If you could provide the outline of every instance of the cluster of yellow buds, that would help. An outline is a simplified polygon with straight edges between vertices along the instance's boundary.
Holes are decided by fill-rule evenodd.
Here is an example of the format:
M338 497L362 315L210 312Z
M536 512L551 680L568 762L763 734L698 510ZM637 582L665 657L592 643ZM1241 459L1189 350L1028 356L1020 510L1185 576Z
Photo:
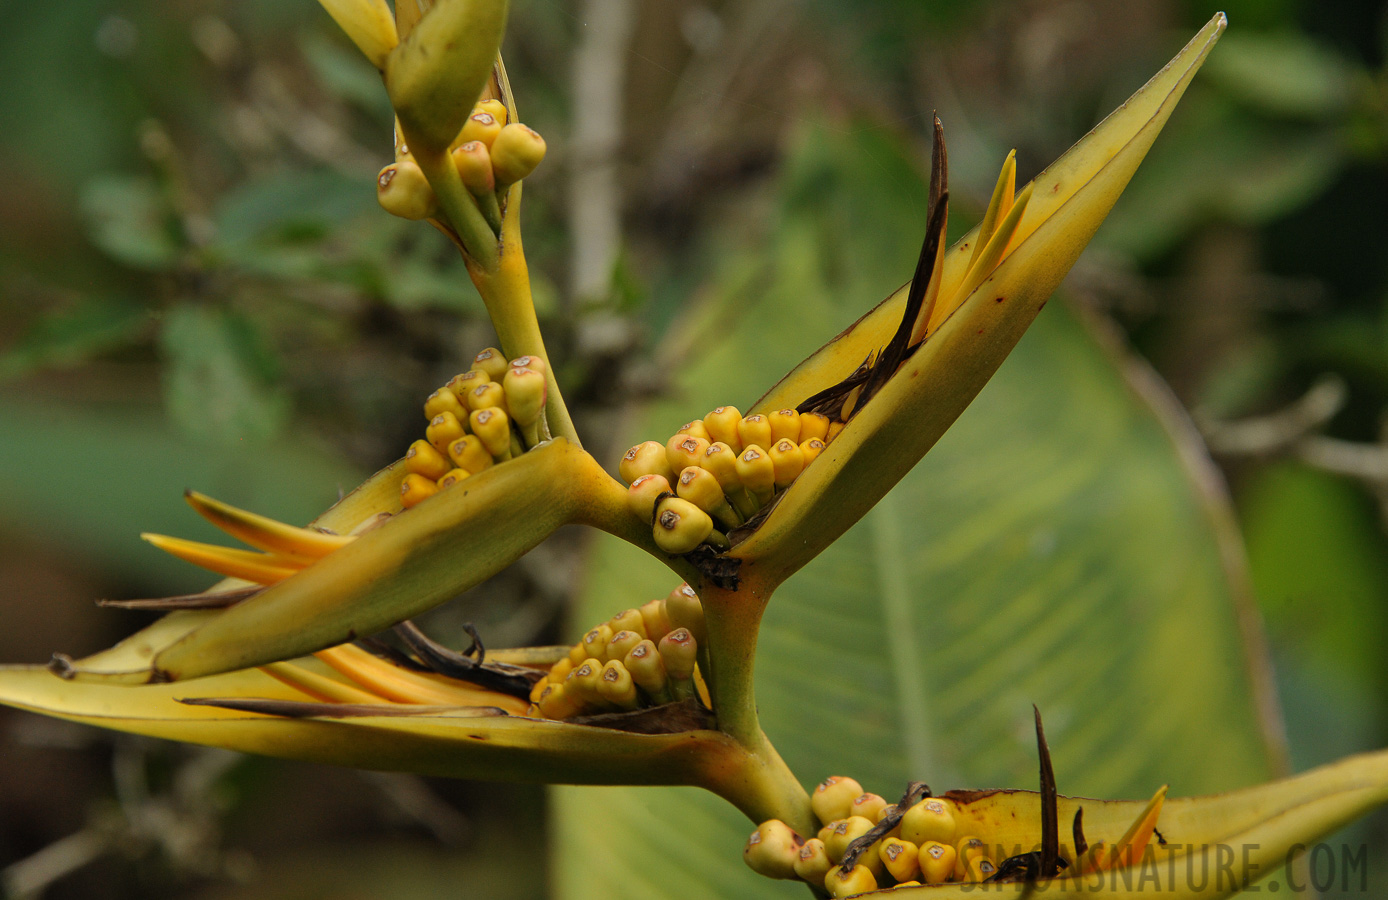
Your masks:
M500 234L500 199L513 184L529 175L543 159L546 151L545 141L537 132L522 123L508 123L508 110L501 101L493 99L477 103L451 147L451 156L460 178L494 232ZM380 171L377 178L378 199L382 207L394 215L413 220L438 217L439 212L437 198L406 144L397 145L397 160Z
M629 448L619 464L620 475L629 484L628 503L632 513L652 523L656 543L668 554L688 553L705 542L719 550L728 548L726 533L752 518L800 475L844 426L819 413L801 413L791 408L743 417L737 407L723 406L683 426L664 445L650 440Z
M753 870L768 877L802 880L839 898L893 886L986 881L998 871L997 863L989 855L987 845L976 835L963 833L957 821L955 803L947 797L923 797L903 810L876 794L865 792L855 779L834 775L820 784L811 796L812 808L823 826L815 838L804 839L779 819L762 823L749 839L744 850L744 859ZM867 846L859 849L851 867L844 867L851 846L890 818L895 822Z
M547 397L545 360L538 356L524 356L508 361L496 348L486 348L475 356L472 369L452 379L427 397L423 409L429 421L424 439L414 441L404 455L408 473L401 484L402 504L408 509L440 491L495 464L513 458L546 439L542 414Z
M665 597L622 612L587 632L566 657L554 664L547 675L535 684L531 693L531 715L559 719L648 708L695 698L706 706L711 704L696 661L699 648L706 636L702 604L689 584L682 584Z

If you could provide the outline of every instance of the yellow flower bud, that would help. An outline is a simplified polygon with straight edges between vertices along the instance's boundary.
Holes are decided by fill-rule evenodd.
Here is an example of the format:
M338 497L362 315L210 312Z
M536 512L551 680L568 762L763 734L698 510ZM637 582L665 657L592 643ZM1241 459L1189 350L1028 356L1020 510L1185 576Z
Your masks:
M793 409L786 408L770 413L767 417L771 432L770 440L773 444L784 439L789 440L798 444L801 439L801 418L799 413Z
M965 866L963 882L982 883L997 873L997 867L988 857L972 857Z
M665 447L655 441L647 441L631 447L624 455L618 465L619 473L624 481L631 484L644 475L652 474L661 476L668 484L677 480L669 465Z
M847 818L850 814L852 800L864 793L862 787L856 780L846 776L830 776L818 785L811 796L812 809L820 821L825 824Z
M498 188L501 190L531 174L545 156L546 148L544 139L532 129L520 123L511 123L502 127L491 146L493 167Z
M827 873L834 866L825 850L823 841L818 838L809 838L800 849L798 856L794 863L795 873L800 879L816 887L822 887Z
M382 168L377 177L378 203L390 214L410 220L420 220L437 215L437 203L434 193L417 164L411 160L405 159Z
M677 434L669 439L665 446L667 461L671 470L676 473L680 473L689 466L699 466L702 462L708 448L709 444L706 440L691 436Z
M646 637L653 641L658 641L674 628L669 619L664 599L656 599L642 605L639 609L645 628Z
M942 798L927 798L915 804L904 814L901 824L903 838L918 845L931 841L952 844L956 837L956 824L951 802Z
M655 543L667 554L678 555L692 551L713 534L713 522L709 515L690 502L676 497L667 497L657 503L653 531Z
M743 852L744 860L751 869L759 874L776 879L792 879L796 877L795 864L804 841L793 829L780 820L772 819L760 824L748 839Z
M659 652L654 642L648 639L639 642L629 651L623 661L637 686L657 705L670 702L672 698L663 658Z
M766 416L758 414L744 417L738 425L739 437L744 450L752 446L764 448L770 446L772 442L771 425Z
M920 871L917 863L918 849L915 844L897 838L889 838L881 841L878 851L881 862L893 879L899 882L913 879Z
M509 418L503 409L492 407L472 411L469 415L468 420L472 431L479 439L490 455L495 459L503 461L511 457L511 435Z
M507 408L508 398L502 385L495 382L487 382L479 385L467 394L468 407L472 410L477 410L489 408Z
M496 348L488 347L479 352L474 359L473 368L485 372L492 381L500 381L504 376L509 366L505 356Z
M630 631L635 633L642 639L647 638L644 621L639 610L631 608L614 615L607 623L613 630L614 636L621 631ZM608 657L612 659L621 657Z
M759 505L764 505L773 498L775 486L775 469L771 458L756 445L750 445L737 457L736 470L740 481L746 490L750 492Z
M456 416L449 412L444 412L435 417L426 429L426 440L434 447L442 453L446 453L450 444L466 434L466 430Z
M626 629L614 632L603 655L608 660L624 660L630 651L645 638L635 632Z
M604 663L596 659L588 659L574 669L565 681L565 691L571 693L583 712L590 712L608 707L598 688Z
M851 801L848 815L864 817L875 823L879 821L883 811L888 805L885 799L874 793L863 793Z
M417 439L410 446L405 455L406 468L411 472L435 481L448 473L453 466L449 460L427 441Z
M478 387L493 380L484 370L475 367L465 373L455 376L448 383L448 387L465 405L467 396Z
M508 122L509 114L508 109L502 101L497 99L488 99L480 101L474 108L474 111L486 112L490 114L503 126Z
M710 435L703 421L697 419L686 423L677 430L677 434L692 437L699 438L705 441L712 441Z
M877 880L865 864L861 863L845 873L837 864L827 872L825 878L825 889L835 898L844 898L877 890Z
M798 444L789 439L781 439L769 449L768 456L772 463L774 484L777 489L785 489L802 473L805 463L803 454Z
M466 410L452 390L446 387L430 393L423 407L426 418L431 421L437 416L444 412L450 412L461 421L466 418Z
M715 476L710 472L698 466L689 466L682 471L675 486L678 496L691 502L715 518L723 528L731 529L741 524L742 520L729 504Z
M655 506L658 498L671 492L671 486L663 476L655 474L638 476L630 485L627 492L627 504L633 515L643 521L654 522Z
M986 858L987 854L987 848L977 836L962 836L954 846L956 851L955 865L953 874L956 880L964 880L966 875L966 868L971 859Z
M692 681L697 655L697 642L686 629L680 628L669 633L659 642L658 647L674 695L678 699L694 696L694 690Z
M545 360L541 357L537 355L527 355L512 359L509 363L509 368L525 368L543 374L548 373L548 366Z
M700 599L692 587L686 583L682 583L665 598L664 605L666 615L672 627L685 629L699 642L705 641L707 636L704 613Z
M918 865L926 884L938 884L943 883L953 876L958 855L955 847L939 842L929 841L919 847Z
M416 473L408 473L401 484L401 498L403 506L408 509L414 506L438 492L438 487L434 481Z
M583 636L581 643L587 656L604 662L607 660L606 651L612 636L612 631L609 625L603 624L592 629Z
M800 415L800 431L799 440L802 444L806 441L817 437L822 441L826 439L830 425L830 420L825 416L819 413L805 413Z
M475 142L490 150L496 138L504 126L490 112L478 110L472 113L463 125L459 138L463 142Z
M852 816L833 822L825 841L826 851L833 862L837 864L842 862L849 845L874 827L874 822L859 816ZM880 867L881 863L880 859L870 860L869 855L876 856L876 849L863 853L860 863L871 866L874 862Z
M494 461L477 436L469 434L458 439L449 445L448 454L458 468L466 470L471 473L478 473L492 466Z
M801 443L800 447L804 462L804 466L808 467L818 456L824 450L826 445L822 439L818 438L811 438Z
M533 369L524 367L510 367L504 377L504 382L507 406L513 419L523 428L529 427L538 421L546 401L546 386L544 374Z
M486 144L479 140L471 140L461 144L452 151L452 157L464 187L475 196L481 196L493 194L495 186L490 157Z
M551 683L561 683L566 679L568 674L572 671L576 664L570 658L566 657L557 662L551 667L548 677Z
M722 442L731 448L734 453L739 452L742 448L738 427L742 419L740 412L735 406L723 406L717 408L706 415L703 420L707 434L707 439L713 442Z
M567 719L580 714L582 710L582 704L577 701L573 693L568 690L566 684L550 684L542 693L537 703L540 713L547 718L556 719Z
M618 659L612 659L605 663L597 686L600 694L607 703L625 710L633 710L639 706L637 690L630 673Z
M464 468L454 468L437 480L436 484L440 490L450 487L471 476L472 472Z

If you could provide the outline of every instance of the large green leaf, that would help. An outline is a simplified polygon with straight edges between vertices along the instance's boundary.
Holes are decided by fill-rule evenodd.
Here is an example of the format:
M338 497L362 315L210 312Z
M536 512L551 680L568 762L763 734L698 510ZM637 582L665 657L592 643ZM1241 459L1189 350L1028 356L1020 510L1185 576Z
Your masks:
M1255 707L1255 688L1239 623L1242 574L1226 571L1230 536L1222 498L1206 494L1204 475L1186 469L1193 457L1073 313L1053 305L958 424L880 506L782 588L769 606L759 649L758 698L764 729L807 786L829 774L852 774L878 794L900 793L908 779L926 779L934 788L1035 786L1036 762L1029 725L1032 702L1044 713L1062 793L1142 797L1164 782L1178 795L1231 788L1267 778L1272 768ZM782 891L751 874L737 858L749 824L715 798L690 790L564 788L557 791L558 879L561 897L767 897ZM907 258L918 235L897 235L870 214L840 230L822 225L840 192L860 192L864 166L815 173L825 208L783 208L769 267L795 276L793 287L777 283L757 302L746 300L720 346L685 367L679 413L667 406L652 411L640 436L656 438L717 403L741 400L771 379L767 334L792 344L805 339L799 328L850 302L869 303L853 286L854 241L895 241ZM669 591L669 575L628 547L606 540L595 550L580 625ZM836 145L830 157L860 161L865 146L849 134L818 132L806 146ZM914 196L918 186L904 184L881 198ZM840 240L807 246L835 230Z

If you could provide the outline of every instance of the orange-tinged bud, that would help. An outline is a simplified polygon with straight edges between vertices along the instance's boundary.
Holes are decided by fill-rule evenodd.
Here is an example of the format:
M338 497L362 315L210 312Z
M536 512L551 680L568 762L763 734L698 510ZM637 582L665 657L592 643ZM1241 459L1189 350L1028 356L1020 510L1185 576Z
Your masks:
M492 160L498 191L528 176L544 158L546 150L545 140L532 129L520 123L509 123L501 129L492 145Z
M845 427L847 423L839 422L831 422L828 429L824 440L826 444L832 441Z
M408 473L401 483L401 498L403 506L408 509L439 492L435 481L415 473Z
M707 439L713 442L721 442L729 446L736 453L742 449L741 439L738 431L738 427L742 419L740 412L735 406L722 406L713 410L704 417L703 422L708 433Z
M997 871L997 867L988 857L975 857L966 862L963 882L981 883L992 877Z
M801 439L801 417L797 410L786 408L771 413L766 417L770 426L772 443L787 439L798 444Z
M809 838L802 846L794 863L794 869L797 876L802 880L817 887L822 887L826 875L833 865L826 852L823 841L818 838Z
M493 407L471 411L468 420L473 434L477 436L487 451L493 458L504 461L511 456L511 435L509 418L503 409Z
M812 438L801 443L800 447L804 462L804 466L809 466L825 448L825 442L818 438Z
M405 453L406 468L410 471L435 481L448 473L453 467L451 462L426 440L415 440Z
M814 438L824 440L827 436L831 421L825 416L819 413L802 413L800 417L800 429L799 442L803 444L807 440Z
M452 158L464 186L474 197L494 193L495 185L489 150L486 144L476 139L461 144L452 151Z
M450 487L471 476L472 472L462 467L453 469L437 480L436 484L440 490Z
M811 796L812 809L820 821L825 824L847 818L850 814L852 800L864 793L862 787L856 780L846 776L830 776L817 786Z
M637 689L629 672L622 663L616 659L612 659L605 663L597 686L600 694L607 703L625 710L636 709L639 704Z
M417 164L412 160L405 159L384 167L377 176L378 203L388 212L399 217L414 220L426 219L437 214L437 205L434 193Z
M527 368L539 373L544 374L548 371L548 366L545 360L541 357L537 355L527 355L512 359L509 363L509 368Z
M879 821L883 811L888 805L885 799L874 793L867 792L855 797L850 804L849 814L853 816L861 816L875 823Z
M456 416L448 412L444 412L434 418L426 429L426 440L441 453L446 453L450 444L466 434L466 430Z
M465 403L468 395L479 386L486 384L493 380L484 370L475 367L467 372L456 376L448 382L448 388L457 396L459 400Z
M664 599L656 599L642 605L639 609L645 628L646 636L653 641L658 641L674 628L668 617Z
M758 414L744 417L738 425L738 430L743 449L753 446L764 448L771 445L772 441L771 425L766 416Z
M709 445L708 441L695 437L677 434L669 439L665 446L667 461L672 472L678 473L690 466L699 466L702 462Z
M794 830L778 819L772 819L761 823L748 839L743 852L744 860L752 870L767 877L778 879L792 879L796 877L795 864L799 857L800 848L805 842Z
M479 385L467 394L467 401L470 409L475 410L490 408L499 408L506 409L508 405L508 397L501 383L489 382Z
M895 838L887 838L880 842L878 853L883 866L893 879L899 882L914 879L920 871L917 863L918 849L915 844Z
M956 849L952 846L933 841L929 841L919 847L917 863L926 884L942 884L954 875L958 855Z
M844 898L877 890L877 880L865 864L860 863L851 870L844 871L837 864L827 872L825 878L825 889L835 898Z
M458 439L449 445L448 454L458 468L466 470L471 473L478 473L492 466L494 461L478 437L470 434Z
M472 113L466 121L459 136L461 143L478 142L488 149L492 147L503 126L501 122L489 112L480 110Z
M956 824L951 801L941 798L927 798L915 804L904 814L901 824L903 838L919 845L929 841L951 844L956 840Z
M777 489L785 489L800 475L804 468L804 456L798 444L789 439L781 439L769 449L768 456L772 463L774 484Z
M618 465L619 473L623 480L631 484L644 475L652 474L661 476L667 483L675 482L675 476L669 465L665 447L655 441L646 441L632 447L625 453Z
M671 493L671 486L663 476L656 474L641 475L632 482L627 491L627 504L632 513L640 520L654 523L656 501L662 496Z
M676 497L666 497L657 503L653 531L655 543L667 554L678 555L692 551L713 534L713 521L709 515L690 502Z
M504 376L509 366L507 359L497 348L489 347L479 352L474 359L472 368L485 372L491 381L500 381Z
M738 477L736 466L737 454L728 443L719 441L708 445L704 453L704 459L698 464L711 472L718 481L725 495L730 497L743 487Z

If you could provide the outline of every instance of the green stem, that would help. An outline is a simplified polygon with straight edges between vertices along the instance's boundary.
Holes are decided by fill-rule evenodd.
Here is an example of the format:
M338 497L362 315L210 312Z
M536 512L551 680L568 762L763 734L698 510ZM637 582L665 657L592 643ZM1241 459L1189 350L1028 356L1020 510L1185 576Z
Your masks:
M439 153L416 153L416 160L433 190L447 223L458 237L471 262L485 269L496 269L499 257L498 239L462 182L450 154L446 150Z

